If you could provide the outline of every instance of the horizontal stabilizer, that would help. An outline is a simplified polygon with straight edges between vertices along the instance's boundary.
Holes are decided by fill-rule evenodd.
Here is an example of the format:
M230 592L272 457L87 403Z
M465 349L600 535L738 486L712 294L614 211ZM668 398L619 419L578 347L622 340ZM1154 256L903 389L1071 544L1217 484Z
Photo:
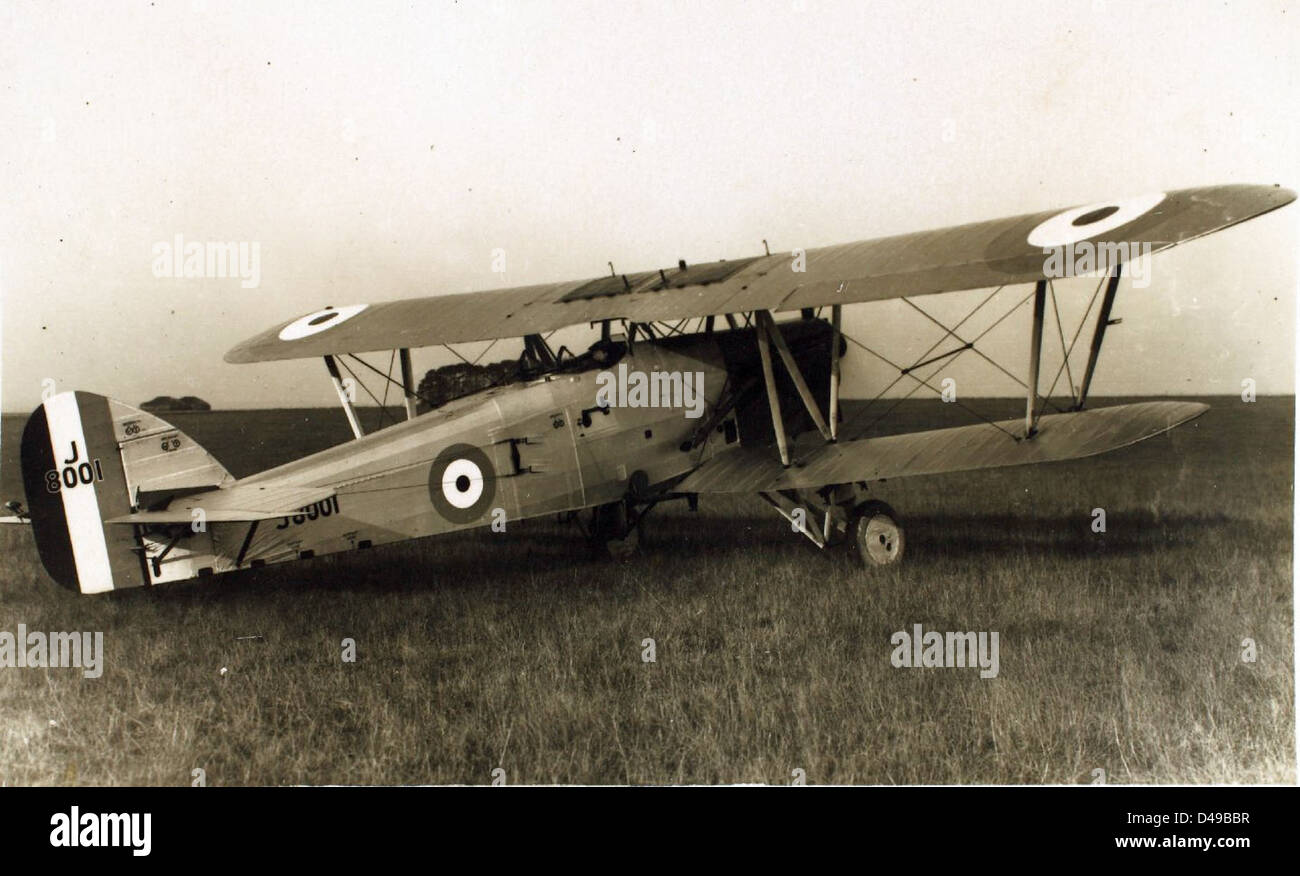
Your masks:
M983 424L797 448L791 467L783 467L772 448L741 447L713 457L676 487L677 491L691 493L758 493L847 483L1077 459L1111 451L1163 433L1203 414L1209 406L1193 402L1162 401L1137 403L1040 417L1036 434L1028 440L1010 437L1023 435L1024 419L1002 421L999 428Z
M230 487L186 496L173 500L166 509L142 511L109 518L105 522L111 524L150 524L189 523L196 519L194 511L201 511L206 522L248 522L259 520L274 519L295 513L305 506L334 497L336 491L331 487L313 487L239 484Z

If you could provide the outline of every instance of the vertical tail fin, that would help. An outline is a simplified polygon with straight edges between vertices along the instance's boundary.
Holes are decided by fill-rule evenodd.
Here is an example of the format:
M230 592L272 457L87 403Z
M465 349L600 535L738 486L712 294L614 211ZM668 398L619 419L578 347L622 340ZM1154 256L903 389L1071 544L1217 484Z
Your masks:
M179 493L220 486L232 480L231 475L196 442L156 416L108 398L85 392L67 392L50 397L28 419L21 445L21 462L32 527L40 557L48 573L60 584L86 595L151 584L142 535L129 526L107 525L103 521L138 510L144 503L169 498Z

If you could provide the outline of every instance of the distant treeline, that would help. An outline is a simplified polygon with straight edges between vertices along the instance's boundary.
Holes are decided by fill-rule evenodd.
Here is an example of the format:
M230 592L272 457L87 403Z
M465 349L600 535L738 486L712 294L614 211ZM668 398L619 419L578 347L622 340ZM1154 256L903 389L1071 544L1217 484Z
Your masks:
M503 360L481 365L466 363L456 363L427 371L417 389L420 399L418 406L420 412L441 406L447 402L493 386L509 383L518 377L520 363L516 360Z
M185 396L178 398L167 396L159 396L140 404L140 408L149 412L210 411L212 406L202 399L194 396Z

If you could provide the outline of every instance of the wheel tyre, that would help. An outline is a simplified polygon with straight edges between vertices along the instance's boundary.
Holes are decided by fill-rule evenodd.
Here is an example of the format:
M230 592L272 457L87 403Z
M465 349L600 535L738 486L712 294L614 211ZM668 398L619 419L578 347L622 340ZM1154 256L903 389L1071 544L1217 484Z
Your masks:
M614 560L625 560L634 556L639 551L639 534L636 529L632 529L625 538L606 540L604 547L605 555Z
M862 564L869 567L894 565L903 558L906 543L905 532L892 508L883 502L871 501L856 507L850 523L850 546Z
M639 533L637 528L629 525L628 511L624 503L619 502L600 506L596 508L591 543L594 553L598 558L624 560L636 554L639 548Z

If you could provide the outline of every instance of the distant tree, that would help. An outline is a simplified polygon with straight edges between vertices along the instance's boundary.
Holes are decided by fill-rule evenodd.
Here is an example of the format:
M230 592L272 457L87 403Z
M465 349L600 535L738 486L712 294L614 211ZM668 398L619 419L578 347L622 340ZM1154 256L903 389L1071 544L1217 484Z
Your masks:
M167 411L174 410L177 401L174 397L168 396L158 396L150 400L140 404L140 408L146 411Z
M140 404L140 409L151 412L204 411L212 410L210 404L200 398L193 396L186 396L178 399L170 396L159 396Z
M417 390L421 399L417 408L422 412L439 407L447 402L491 387L506 384L518 378L518 365L517 360L504 360L482 365L474 365L467 363L457 363L430 370L424 375Z

